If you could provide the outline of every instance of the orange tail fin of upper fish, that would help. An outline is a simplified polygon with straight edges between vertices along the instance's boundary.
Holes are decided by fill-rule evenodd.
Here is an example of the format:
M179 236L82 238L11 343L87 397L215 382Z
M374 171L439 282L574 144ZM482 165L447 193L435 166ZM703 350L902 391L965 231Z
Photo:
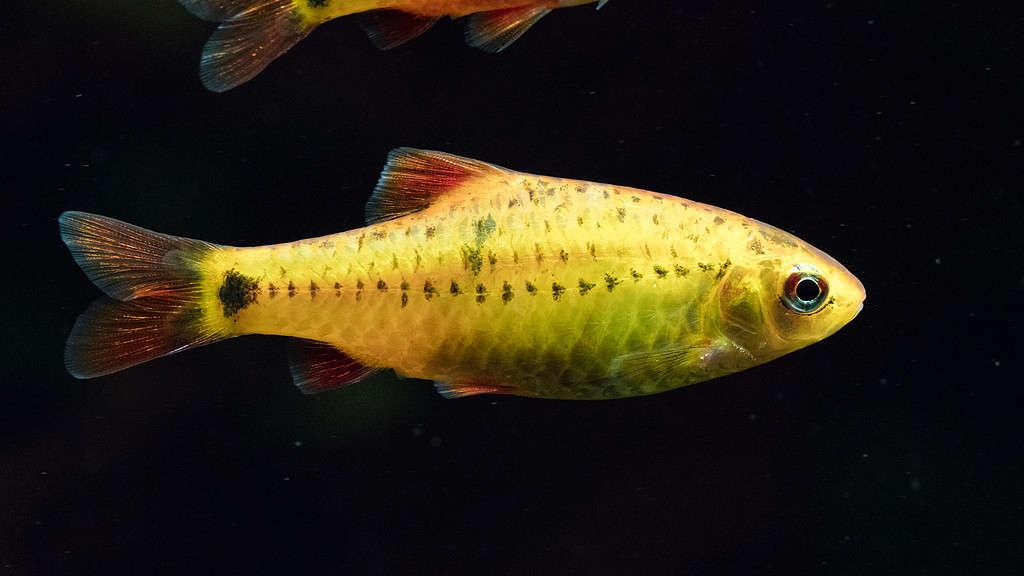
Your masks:
M89 378L109 374L158 357L210 343L228 337L205 320L200 305L200 281L199 266L204 256L218 247L205 242L157 233L106 217L80 212L65 212L58 218L61 237L84 272L107 296L95 301L77 320L69 336L65 351L65 363L70 373L79 378Z

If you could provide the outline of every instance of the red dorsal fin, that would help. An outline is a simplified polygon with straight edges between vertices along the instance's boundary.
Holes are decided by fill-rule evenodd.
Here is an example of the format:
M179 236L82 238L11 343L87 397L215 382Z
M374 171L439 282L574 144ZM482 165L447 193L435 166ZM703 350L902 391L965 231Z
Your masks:
M518 39L533 25L550 12L551 8L544 6L524 6L476 13L470 16L466 31L466 42L470 45L488 52L498 53Z
M505 169L483 162L446 153L408 148L399 148L391 151L374 191L366 206L366 219L369 224L390 220L425 209L438 197L472 178L505 172Z
M421 16L400 11L383 9L385 10L374 10L356 15L357 20L375 46L382 50L388 50L399 46L419 36L428 30L439 18Z
M377 370L361 364L330 344L310 340L294 339L290 342L289 353L289 362L294 384L305 394L315 394L356 383Z

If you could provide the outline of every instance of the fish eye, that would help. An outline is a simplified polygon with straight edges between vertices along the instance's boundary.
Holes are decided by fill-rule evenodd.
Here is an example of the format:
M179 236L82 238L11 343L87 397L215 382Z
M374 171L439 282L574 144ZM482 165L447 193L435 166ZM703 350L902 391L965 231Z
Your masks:
M828 285L824 278L817 269L809 265L796 265L790 271L784 283L782 295L780 299L787 308L799 314L813 314L822 308L828 297Z

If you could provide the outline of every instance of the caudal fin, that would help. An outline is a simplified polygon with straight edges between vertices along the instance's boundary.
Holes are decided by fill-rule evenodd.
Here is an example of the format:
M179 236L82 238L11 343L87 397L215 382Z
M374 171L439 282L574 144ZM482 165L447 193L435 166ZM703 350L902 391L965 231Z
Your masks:
M106 217L80 212L64 212L59 219L60 235L85 274L108 295L96 301L77 320L68 339L65 351L65 363L70 373L79 378L90 378L115 372L158 357L210 343L225 337L217 328L205 320L201 306L200 263L218 246L201 241L161 234Z
M181 4L193 14L203 19L219 22L219 26L207 42L202 53L200 65L200 78L205 87L214 92L224 92L248 81L261 72L266 66L308 35L316 26L315 22L303 17L296 0L178 0Z

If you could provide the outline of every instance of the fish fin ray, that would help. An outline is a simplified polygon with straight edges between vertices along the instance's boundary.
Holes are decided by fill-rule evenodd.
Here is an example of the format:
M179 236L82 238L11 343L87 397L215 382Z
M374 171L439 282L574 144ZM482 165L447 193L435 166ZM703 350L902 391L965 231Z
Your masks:
M518 389L513 386L501 385L490 383L468 382L451 382L437 381L434 383L437 391L441 396L447 399L451 399L484 394L495 394L514 395L518 394Z
M303 394L311 395L332 390L355 383L378 371L378 369L366 366L353 359L333 345L323 342L296 338L289 341L289 366L294 383Z
M370 224L386 221L417 212L428 207L439 197L470 179L510 171L491 164L446 153L410 148L397 148L390 152L373 194L366 204L366 220Z
M177 0L181 5L193 15L203 20L215 22L220 22L245 10L253 5L253 0Z
M239 3L249 6L243 10L223 19L204 47L200 62L200 79L206 88L215 92L224 92L248 81L310 33L316 25L303 20L297 11L294 0L261 0Z
M205 318L200 305L200 264L206 256L219 246L197 240L158 233L107 217L81 212L68 211L58 218L60 234L75 260L92 282L108 295L96 301L77 319L66 344L65 363L75 377L88 378L108 374L162 356L222 339L224 335Z
M502 51L517 40L532 26L551 11L551 8L543 6L526 6L475 13L469 17L465 33L467 44L485 51L495 53Z
M439 18L421 16L396 10L383 9L365 12L356 15L356 19L374 45L381 50L387 50L395 48L420 36L433 26Z
M65 364L69 372L77 378L84 379L106 375L164 356L211 343L226 337L204 321L198 303L190 300L159 296L141 298L129 301L120 301L107 297L100 298L78 317L68 338L65 349Z
M656 351L621 355L613 359L611 365L611 372L616 376L630 382L660 382L670 379L684 378L689 374L696 374L705 368L705 356L717 350L709 345L698 345L694 346L672 346Z
M198 290L199 275L198 266L204 257L219 246L206 242L159 233L108 217L83 212L69 211L62 213L58 220L60 234L76 262L91 281L111 297L120 300L130 300L140 297L193 292Z

